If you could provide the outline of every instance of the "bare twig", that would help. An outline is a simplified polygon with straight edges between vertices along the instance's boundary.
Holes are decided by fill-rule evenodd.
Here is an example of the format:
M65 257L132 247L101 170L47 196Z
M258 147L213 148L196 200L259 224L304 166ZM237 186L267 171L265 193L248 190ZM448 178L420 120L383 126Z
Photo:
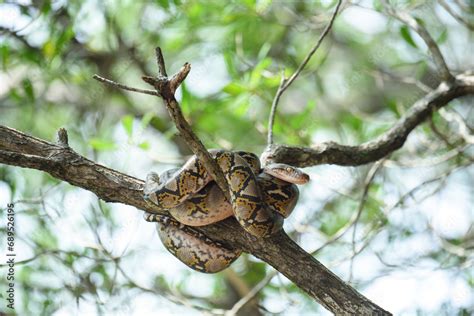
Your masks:
M204 165L209 173L216 182L224 194L226 198L230 201L229 189L223 173L217 164L206 149L199 138L195 134L186 120L174 95L175 91L184 80L190 71L191 67L190 63L185 63L181 69L169 79L166 74L166 68L161 49L159 47L155 50L158 67L158 77L143 76L142 79L149 84L153 86L162 98L171 117L181 135L192 151Z
M458 127L459 133L466 143L470 144L474 144L474 135L470 133L470 129L467 125L463 118L456 112L452 111L448 111L444 109L440 109L439 114L446 120L450 122L453 122L457 123Z
M255 297L271 280L273 277L277 275L277 271L274 270L266 275L264 279L263 279L250 291L236 303L234 305L231 309L224 314L226 316L233 316L237 315L237 314L242 307L243 307Z
M460 23L467 27L469 30L474 31L474 24L473 24L466 20L459 14L455 11L443 0L439 0L440 5L456 20Z
M141 93L162 97L169 113L178 130L194 154L201 160L212 177L216 182L223 192L226 198L230 200L228 187L224 175L198 137L194 133L183 115L179 105L174 96L175 91L184 80L190 71L191 67L189 63L185 63L181 69L169 79L167 75L165 63L161 49L158 46L155 51L158 68L158 77L143 76L142 79L149 84L153 86L156 90L139 89L115 82L109 79L104 78L98 75L94 75L93 78L100 81L121 89Z
M158 72L159 76L166 77L168 76L166 70L164 58L160 47L156 47L155 50L156 61L158 66Z
M397 9L396 10L388 4L387 0L382 0L382 3L389 14L397 19L412 29L420 36L427 46L429 51L430 51L434 62L441 77L445 81L450 82L454 80L454 78L450 71L440 50L439 47L423 25L420 23L408 13L404 11Z
M325 37L326 37L332 27L334 21L336 17L340 7L343 1L339 0L337 4L334 12L328 24L323 31L320 36L316 43L309 52L308 54L290 78L286 79L283 73L282 78L276 94L273 100L270 113L268 127L268 131L267 144L272 146L273 142L273 127L276 113L276 109L278 105L280 99L282 95L285 91L294 81L300 74L314 54L317 51Z
M356 241L355 243L358 222L367 201L368 194L370 186L372 183L378 171L384 166L385 158L379 161L378 161L370 168L368 173L364 182L364 188L362 196L359 205L353 225L352 235L351 239L352 251L354 255L357 253L356 248ZM349 283L352 279L353 265L353 259L350 262L350 268Z
M384 77L389 77L406 84L413 84L417 87L422 91L426 93L428 93L434 90L419 80L415 79L417 78L402 76L383 69L379 69L378 68L377 73L381 74Z
M235 302L236 303L248 294L252 289L244 278L234 271L234 269L225 269L223 273L228 284L237 294L238 298ZM259 299L254 296L244 307L246 307L245 312L256 316L260 316L260 308ZM222 314L224 314L230 310L228 309L222 311ZM244 313L243 311L240 313Z
M454 2L456 2L461 9L465 11L470 12L474 11L474 9L473 8L468 5L470 4L465 3L461 0L454 0Z
M68 134L66 129L64 128L60 128L57 133L57 141L58 145L62 146L63 147L69 147L68 138Z
M409 190L400 197L397 202L393 203L390 207L386 207L383 211L384 214L387 215L393 211L396 208L404 203L410 197L414 198L415 193L421 189L425 188L428 185L432 183L441 182L446 181L447 177L452 173L456 171L460 170L470 165L470 163L466 165L461 165L451 169L447 171L442 174L430 179L424 181ZM431 193L426 196L433 195ZM415 202L420 203L420 200Z
M269 117L268 128L267 144L269 145L273 144L273 128L276 112L277 107L282 94L283 94L283 88L287 79L285 79L284 70L281 75L281 78L280 83L275 96L272 102L272 104Z
M450 139L443 133L442 133L436 125L434 121L433 116L431 116L429 120L429 125L434 134L441 140L442 140L447 147L448 148L456 148Z
M457 147L441 155L438 155L424 159L413 159L413 157L395 161L386 159L384 166L387 167L415 168L428 167L433 167L439 165L460 155L465 155L465 151L472 145L470 144L466 144L463 146ZM448 147L453 147L453 144L447 143L443 140Z
M102 77L96 74L95 73L92 77L98 81L109 84L110 85L120 89L139 93L152 95L157 96L159 96L159 93L153 90L143 89L134 88L123 84L118 83L109 79Z
M24 36L20 35L19 34L19 30L15 30L17 31L1 26L0 27L0 34L7 34L11 36L19 41L24 45L30 49L35 50L38 48L31 46Z
M361 200L359 204L358 212L355 212L348 222L335 233L320 246L316 249L311 252L312 255L315 255L329 245L337 241L342 237L353 227L353 231L352 240L356 239L355 238L355 234L356 226L361 214L367 199L367 196L370 185L379 169L385 164L386 158L377 163L370 169L365 181L365 185Z

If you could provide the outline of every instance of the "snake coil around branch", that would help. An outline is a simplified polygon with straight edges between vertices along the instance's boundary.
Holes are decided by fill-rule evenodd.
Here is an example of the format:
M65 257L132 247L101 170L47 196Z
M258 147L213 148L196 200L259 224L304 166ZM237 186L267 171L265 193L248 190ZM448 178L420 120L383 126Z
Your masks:
M200 272L215 273L228 267L241 253L240 249L235 249L212 240L191 227L211 224L233 215L244 229L251 234L260 238L268 237L282 229L283 219L289 216L295 207L299 194L296 184L303 184L309 181L309 176L300 170L284 164L275 164L266 166L262 169L258 158L255 154L245 152L211 151L212 155L222 170L230 188L231 203L227 202L224 195L212 179L200 160L195 156L188 160L182 168L169 170L160 176L154 173L148 175L144 191L144 198L159 209L156 213L145 213L145 220L159 223L158 230L160 238L167 249L180 260L190 267ZM173 218L162 215L163 210L167 210Z

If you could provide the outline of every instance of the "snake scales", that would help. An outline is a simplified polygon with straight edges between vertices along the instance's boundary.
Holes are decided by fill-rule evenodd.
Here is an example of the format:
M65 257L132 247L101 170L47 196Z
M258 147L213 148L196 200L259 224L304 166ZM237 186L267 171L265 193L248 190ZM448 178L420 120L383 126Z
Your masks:
M160 238L167 249L180 260L190 267L200 272L213 273L226 269L241 254L240 250L232 249L210 239L191 227L211 224L233 215L247 232L257 237L266 237L279 231L282 227L284 218L290 215L296 204L299 194L296 184L304 184L309 180L309 176L298 169L284 164L272 164L261 169L258 157L254 153L222 151L210 151L224 174L230 189L231 204L226 201L225 197L199 160L194 156L186 162L182 168L169 170L159 176L153 172L148 175L144 191L144 199L161 209L168 210L172 217L147 212L144 217L147 221L158 222L158 231Z

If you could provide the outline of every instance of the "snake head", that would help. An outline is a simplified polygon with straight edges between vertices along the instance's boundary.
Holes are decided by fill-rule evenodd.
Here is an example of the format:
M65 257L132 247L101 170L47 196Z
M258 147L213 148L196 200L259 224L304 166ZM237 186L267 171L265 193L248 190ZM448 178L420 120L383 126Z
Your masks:
M299 184L306 184L310 179L309 175L304 172L300 169L286 164L280 163L274 163L267 165L263 168L263 172L273 176L277 178L290 183Z

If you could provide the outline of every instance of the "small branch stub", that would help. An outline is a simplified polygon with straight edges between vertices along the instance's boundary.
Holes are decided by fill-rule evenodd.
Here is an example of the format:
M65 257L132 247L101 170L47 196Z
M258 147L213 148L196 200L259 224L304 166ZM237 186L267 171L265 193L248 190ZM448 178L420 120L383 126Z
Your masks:
M143 76L142 78L145 82L153 86L157 91L162 98L166 100L175 100L174 95L177 89L187 76L191 69L190 63L185 63L178 73L176 73L170 80L166 77L158 76L159 77Z
M157 59L158 71L159 76L165 77L169 77L167 75L164 58L160 47L158 47L155 49L156 59Z
M64 128L60 128L57 133L57 144L65 148L69 147L68 140L68 134L66 129Z

